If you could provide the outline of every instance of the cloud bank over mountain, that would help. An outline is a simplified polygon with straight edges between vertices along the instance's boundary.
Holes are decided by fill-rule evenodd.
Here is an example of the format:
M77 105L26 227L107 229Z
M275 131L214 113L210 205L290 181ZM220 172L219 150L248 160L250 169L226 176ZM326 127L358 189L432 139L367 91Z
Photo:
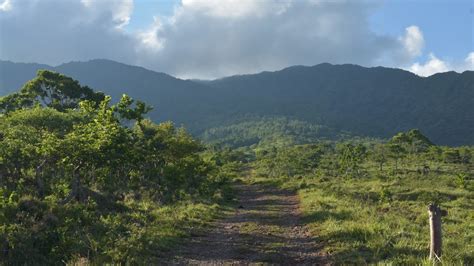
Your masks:
M268 0L182 0L170 16L156 16L153 24L143 29L129 30L126 25L133 19L134 0L72 0L68 1L52 0L5 0L0 5L0 58L13 61L58 64L73 60L87 60L97 58L105 58L142 66L187 78L212 78L241 73L248 73L280 69L290 65L313 65L321 62L358 64L368 66L381 65L405 68L420 75L429 75L439 71L473 69L472 54L468 55L465 62L445 62L432 54L425 63L417 61L423 50L425 42L422 29L415 25L407 25L406 30L402 36L384 35L371 30L369 16L380 5L372 1L348 1L290 0L286 1Z

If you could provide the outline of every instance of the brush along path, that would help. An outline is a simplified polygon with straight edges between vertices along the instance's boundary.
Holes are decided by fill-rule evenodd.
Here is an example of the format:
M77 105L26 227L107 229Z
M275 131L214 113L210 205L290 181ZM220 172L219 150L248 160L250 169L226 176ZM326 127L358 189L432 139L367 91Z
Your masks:
M269 186L239 183L235 186L238 193L238 202L233 213L223 220L216 222L212 230L199 236L193 237L185 244L179 247L171 263L176 264L215 265L269 263L289 265L302 264L327 264L316 240L312 238L304 226L300 224L299 205L298 196L293 192Z

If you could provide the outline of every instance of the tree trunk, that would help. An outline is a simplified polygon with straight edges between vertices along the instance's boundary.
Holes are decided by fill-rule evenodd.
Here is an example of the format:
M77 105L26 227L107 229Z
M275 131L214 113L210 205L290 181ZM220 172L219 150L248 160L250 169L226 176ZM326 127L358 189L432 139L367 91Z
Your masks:
M45 191L45 187L43 177L43 167L46 162L46 160L44 160L41 164L36 167L35 172L35 176L37 188L38 196L42 199L44 196Z
M69 195L60 203L63 204L63 205L75 199L78 201L83 201L84 199L83 191L82 187L79 173L78 173L81 166L81 164L74 168L73 173L73 178L71 184L71 191Z

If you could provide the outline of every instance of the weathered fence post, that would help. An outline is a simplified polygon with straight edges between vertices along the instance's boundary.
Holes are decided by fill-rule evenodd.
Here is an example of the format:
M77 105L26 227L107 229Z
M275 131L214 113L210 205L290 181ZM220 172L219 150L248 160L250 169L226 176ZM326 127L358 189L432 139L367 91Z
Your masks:
M430 230L431 241L430 246L430 260L439 261L441 256L442 250L442 236L441 221L441 217L447 215L447 213L445 210L441 210L439 206L435 203L431 203L428 207L429 216Z

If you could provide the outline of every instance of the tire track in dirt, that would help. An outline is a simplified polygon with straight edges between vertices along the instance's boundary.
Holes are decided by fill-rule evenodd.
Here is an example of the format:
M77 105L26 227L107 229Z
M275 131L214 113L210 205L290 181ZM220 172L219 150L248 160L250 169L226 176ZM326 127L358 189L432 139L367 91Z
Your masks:
M295 192L284 190L270 186L239 183L234 186L238 193L238 203L233 214L215 223L212 229L204 234L190 238L188 242L178 248L175 254L168 255L174 259L169 260L166 264L190 265L243 265L261 263L289 265L320 265L329 264L316 240L312 238L308 231L301 222L299 210L299 199Z

